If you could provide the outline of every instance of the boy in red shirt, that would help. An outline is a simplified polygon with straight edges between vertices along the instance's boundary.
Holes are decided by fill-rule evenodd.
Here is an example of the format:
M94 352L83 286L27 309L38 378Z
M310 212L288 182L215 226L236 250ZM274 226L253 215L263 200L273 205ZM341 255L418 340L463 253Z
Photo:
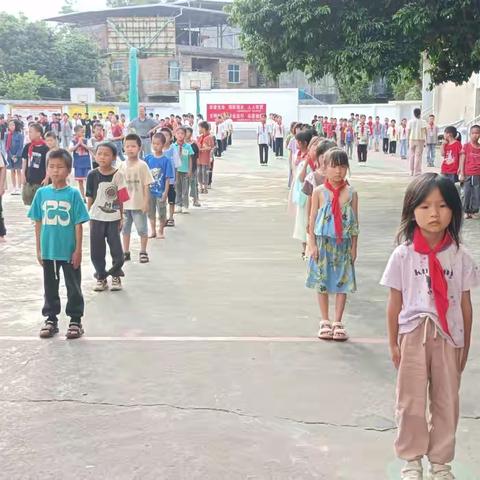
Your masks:
M480 137L480 125L473 125L470 130L470 142L464 145L460 157L460 166L459 179L464 182L464 207L466 219L479 218L478 213L480 209L480 145L479 141Z
M459 136L457 129L453 126L449 126L445 128L444 137L441 148L441 152L443 159L441 167L441 174L445 176L455 183L458 181L458 177L460 165L460 154L462 150L462 145L458 138Z

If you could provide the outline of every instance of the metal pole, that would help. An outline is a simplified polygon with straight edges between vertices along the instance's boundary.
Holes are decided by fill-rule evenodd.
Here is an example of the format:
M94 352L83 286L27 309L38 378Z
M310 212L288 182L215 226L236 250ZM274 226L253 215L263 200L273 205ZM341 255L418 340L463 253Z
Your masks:
M129 54L129 76L130 80L129 93L129 109L130 121L137 117L138 113L138 103L139 99L138 90L138 66L137 49L131 46Z
M196 91L196 112L197 118L200 113L200 88L197 88Z

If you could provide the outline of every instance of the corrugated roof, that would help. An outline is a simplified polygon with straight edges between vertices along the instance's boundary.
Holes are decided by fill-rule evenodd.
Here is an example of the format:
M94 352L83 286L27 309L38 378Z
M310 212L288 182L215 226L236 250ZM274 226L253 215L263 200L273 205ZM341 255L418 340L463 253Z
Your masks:
M191 24L192 27L213 26L227 23L227 14L221 10L217 10L185 6L184 4L170 3L164 3L162 4L144 5L113 8L101 10L71 13L45 19L47 21L52 21L62 23L76 24L81 26L103 24L107 18L136 16L140 17L144 16L149 17L153 16L168 17L172 17L181 13L181 16L177 19L177 23L187 25Z

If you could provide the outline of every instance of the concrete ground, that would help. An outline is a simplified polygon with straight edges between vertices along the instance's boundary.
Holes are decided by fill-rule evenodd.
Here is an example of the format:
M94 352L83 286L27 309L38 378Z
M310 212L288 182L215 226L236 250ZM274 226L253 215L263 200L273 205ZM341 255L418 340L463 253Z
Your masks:
M304 287L305 267L300 258L300 245L291 238L293 220L286 213L286 161L273 158L267 168L258 166L255 145L240 139L217 164L213 190L191 214L177 219L177 228L167 230L167 240L150 242L151 264L138 264L138 241L134 242L132 262L126 266L125 291L94 293L86 230L83 265L86 337L78 341L65 341L66 318L62 317L61 335L49 341L36 338L41 324L42 286L41 271L35 260L33 230L19 197L4 196L9 242L0 245L0 455L0 479L225 480L276 479L375 480L398 479L400 464L394 457L392 445L395 434L393 407L395 374L385 341L385 290L377 284L393 246L393 238L399 219L403 191L409 181L404 162L377 154L371 154L366 168L352 164L352 181L359 193L361 230L357 271L359 292L349 298L345 319L353 340L345 344L323 343L315 338L318 316L314 295ZM476 341L463 381L461 418L455 467L459 480L480 479L480 408L479 403L480 349ZM464 239L480 262L479 223L472 220L465 228ZM480 312L479 295L474 292L475 312Z

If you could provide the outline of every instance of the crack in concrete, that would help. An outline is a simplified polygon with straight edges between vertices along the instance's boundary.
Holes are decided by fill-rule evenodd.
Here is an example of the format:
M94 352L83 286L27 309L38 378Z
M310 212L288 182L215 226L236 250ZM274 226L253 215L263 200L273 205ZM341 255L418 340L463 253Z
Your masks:
M224 413L249 418L256 419L265 418L258 415L251 414L225 408L188 406L184 406L166 403L132 403L132 404L108 402L79 400L77 399L0 399L0 403L71 403L92 406L102 406L122 408L163 407L184 411L206 411ZM315 421L301 420L289 417L273 416L272 420L282 420L298 424L316 426L323 426L336 428L357 429L382 433L393 431L397 429L397 426L386 427L364 426L356 424L345 424L322 421ZM459 418L469 420L480 420L480 416L471 416L465 415Z
M217 412L255 419L264 418L258 415L251 414L224 408L208 407L184 406L165 403L134 403L130 404L109 402L93 401L89 401L74 399L0 399L0 403L70 403L93 406L102 406L124 408L153 407L165 407L185 411L206 411ZM302 420L286 417L275 416L271 419L282 420L298 424L317 426L323 426L339 428L360 429L367 431L385 432L396 429L396 427L369 427L353 424L340 424L323 421L310 421Z

